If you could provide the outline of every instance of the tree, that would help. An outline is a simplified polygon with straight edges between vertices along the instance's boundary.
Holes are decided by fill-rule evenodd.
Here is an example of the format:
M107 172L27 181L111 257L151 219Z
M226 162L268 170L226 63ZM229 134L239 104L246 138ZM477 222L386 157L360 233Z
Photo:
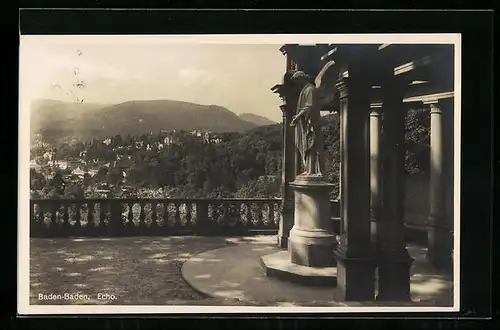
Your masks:
M49 186L57 195L62 196L64 193L66 187L66 183L63 178L62 172L58 169L57 169L54 174L53 178L49 180Z
M38 190L42 190L46 183L45 177L40 173L33 169L30 169L30 189L33 190L37 191Z
M272 190L272 186L263 180L252 180L241 186L235 194L234 194L236 198L264 198L268 197Z
M120 183L123 177L122 178L122 173L118 168L114 168L108 172L107 177L107 182L111 184L116 185Z
M225 133L216 135L223 138L221 143L206 143L203 139L184 132L177 132L173 144L158 150L155 144L164 142L161 134L128 135L123 137L119 135L112 137L112 143L108 146L98 139L82 143L90 159L109 160L116 158L115 151L111 150L121 141L120 148L116 152L126 161L132 164L120 164L121 168L111 168L101 167L92 180L86 175L81 185L88 189L92 182L118 184L122 181L122 167L129 168L127 177L135 187L169 187L168 196L185 197L203 197L218 198L234 196L243 198L276 196L280 193L279 185L257 180L262 175L279 175L282 167L282 124L276 124L251 130L244 133ZM409 110L406 120L406 174L429 173L429 115L423 110ZM336 113L322 118L324 122L322 129L325 143L325 175L328 181L335 185L332 195L336 196L338 192L338 182L340 154L339 136L340 132L339 117ZM58 192L62 191L62 176L57 176L45 183L48 189L43 189L48 195L53 187L59 187ZM36 188L43 186L43 175L39 176L33 173L31 187ZM82 146L77 143L71 146L71 150L64 152L65 144L60 143L62 153L72 154ZM51 150L52 146L43 145L36 147L42 150ZM141 148L135 146L135 141L142 141L146 144ZM51 171L46 165L41 172L50 175ZM151 148L143 149L149 143Z
M420 109L410 109L406 115L405 128L405 145L406 151L405 164L406 172L411 175L416 174L429 174L430 158L430 118L426 109Z
M41 191L35 190L31 190L30 193L30 199L42 199L44 197Z
M127 171L127 180L128 180L133 183L137 183L142 182L145 178L145 174L142 168L139 166L135 164Z
M84 191L81 186L75 184L71 184L66 190L64 196L65 198L78 199L84 199L85 197Z
M90 186L92 182L92 178L90 174L88 173L84 173L83 180L82 184L84 188L86 188Z
M95 180L98 181L102 181L106 180L106 176L108 175L108 171L109 171L107 167L101 167L99 169L95 175Z
M113 138L113 142L114 146L119 146L123 145L123 140L120 134L118 134Z
M277 157L277 152L272 152L274 153L268 153L266 157L265 172L266 175L274 175L278 173L278 167L279 157Z

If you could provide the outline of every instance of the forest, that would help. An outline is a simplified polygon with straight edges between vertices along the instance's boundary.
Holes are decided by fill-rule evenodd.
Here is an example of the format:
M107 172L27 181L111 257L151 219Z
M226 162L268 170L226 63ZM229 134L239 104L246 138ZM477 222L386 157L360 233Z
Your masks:
M31 185L32 197L41 198L75 198L92 197L98 187L104 185L110 189L114 197L126 197L132 195L139 197L232 198L281 197L280 185L282 158L282 123L255 128L246 132L217 133L217 142L209 141L186 131L177 131L173 142L166 144L166 132L161 132L136 135L117 135L103 139L94 139L87 141L59 142L42 133L41 139L45 142L31 147L31 158L39 161L47 151L53 151L56 159L63 160L74 159L84 159L90 167L97 163L97 172L93 177L86 173L81 180L69 182L65 178L71 171L52 170L46 165L41 166L40 170L31 169ZM427 175L429 168L429 120L427 111L420 109L413 109L408 112L406 120L406 175ZM339 149L339 119L337 114L331 114L323 117L322 129L324 136L327 180L335 185L331 198L338 195ZM103 163L111 164L107 167L98 165ZM268 180L273 176L276 180Z

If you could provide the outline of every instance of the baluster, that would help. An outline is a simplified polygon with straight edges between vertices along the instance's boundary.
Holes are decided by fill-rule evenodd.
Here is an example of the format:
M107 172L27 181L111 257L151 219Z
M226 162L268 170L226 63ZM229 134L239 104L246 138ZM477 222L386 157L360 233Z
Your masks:
M95 227L94 218L94 202L88 202L87 204L88 208L87 219L87 227L90 231L91 230Z
M268 221L267 226L271 228L274 228L274 202L271 202L267 204L268 206Z
M128 219L127 226L131 228L134 227L135 227L135 225L133 221L133 207L134 203L132 202L133 203L128 203Z
M246 225L243 220L243 217L244 213L243 208L245 205L246 204L240 201L239 204L239 208L238 219L238 225L242 227L245 227ZM245 218L247 218L246 220L248 221L248 217Z
M100 201L99 206L100 204L100 212L99 217L100 221L99 225L101 225L98 227L106 227L106 221L105 223L106 215L106 210L108 206L108 203L106 202Z
M198 206L197 201L193 200L191 204L191 222L193 226L195 226L197 221L197 208Z
M32 201L30 201L30 232L32 233L31 236L34 236L33 233L37 232L37 224L36 217L34 209L34 202Z
M52 230L56 230L57 224L57 211L58 201L54 200L51 204L51 222L49 227L52 228L54 229Z
M46 236L49 231L47 230L47 226L45 222L45 216L44 211L45 213L46 205L42 202L44 201L39 201L38 203L39 207L38 220L37 222L39 227L41 237L42 236Z
M211 214L213 221L214 219L214 224L218 225L216 226L219 227L220 227L220 218L221 214L220 209L220 205L217 203L212 203L211 206Z
M140 201L140 211L139 222L139 226L140 228L144 228L146 227L145 220L145 213L144 206L145 208L145 203L144 201Z
M152 221L151 226L152 228L156 228L158 227L157 218L157 210L156 212L157 202L155 201L154 200L151 204L152 213L151 217Z
M258 226L259 222L259 214L256 210L256 204L254 203L250 203L249 208L250 213L251 215L251 219L252 227L254 228Z
M234 223L234 227L236 227L240 228L245 227L241 224L243 224L242 214L241 210L242 206L242 203L238 201L239 202L235 202L234 207L234 220L233 218Z
M237 221L235 221L236 214L236 207L233 201L232 203L228 203L226 211L227 213L227 223L229 226L234 228L237 223Z
M282 204L280 203L274 203L274 210L273 221L275 228L278 228L279 226L280 215Z
M69 234L70 225L69 222L69 214L68 210L69 206L69 203L65 202L63 205L63 210L64 208L63 215L63 221L62 228L63 226L63 231L65 234Z
M221 205L223 208L223 214L222 221L221 225L224 227L229 225L229 210L228 203L224 203Z
M30 222L33 222L33 219L35 219L34 204L34 202L32 201L30 201Z
M169 214L168 213L168 207L170 203L166 202L163 202L163 228L168 229L166 228L170 228L169 218L170 218Z
M263 203L261 202L257 202L259 203L255 203L256 209L257 219L256 226L258 227L262 225L264 225L265 221L264 222L263 211Z
M174 223L174 227L178 226L180 227L182 226L181 221L180 213L180 209L179 209L181 204L179 202L175 202L177 203L174 203L175 209Z
M32 225L35 221L36 223L35 206L35 202L31 201L30 202L30 223L32 223Z
M81 228L81 213L80 215L81 209L81 204L78 202L76 202L75 207L75 226L74 224L75 231L79 231Z
M242 222L241 215L241 209L242 205L241 202L235 202L237 203L233 206L235 207L234 212L234 226L237 227L241 227Z
M243 221L243 207L245 204L240 201L239 200L236 212L236 226L244 228L245 227L245 223Z
M191 227L192 223L191 224L191 219L192 203L190 202L186 202L186 227Z
M247 211L247 226L250 230L253 226L253 219L251 207L253 205L250 203L245 203Z
M39 208L38 221L40 226L46 227L45 225L45 221L44 210L45 208L43 204L44 204L43 202L39 202Z

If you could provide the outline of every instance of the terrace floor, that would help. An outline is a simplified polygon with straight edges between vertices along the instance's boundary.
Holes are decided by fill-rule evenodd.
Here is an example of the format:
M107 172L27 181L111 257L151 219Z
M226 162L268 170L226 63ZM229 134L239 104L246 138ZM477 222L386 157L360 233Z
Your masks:
M365 302L349 304L331 301L332 289L308 288L267 278L260 267L259 256L277 251L274 236L229 237L205 237L184 236L176 237L83 238L49 239L31 238L30 243L30 305L37 305L97 304L118 305L220 305L289 306L364 306ZM424 259L425 249L409 246L410 253L415 260L412 270L411 295L416 304L430 306L452 306L452 275L435 272L427 266ZM64 299L64 293L77 293L85 295L85 299ZM62 299L46 299L49 294L62 294ZM213 263L215 259L222 262Z

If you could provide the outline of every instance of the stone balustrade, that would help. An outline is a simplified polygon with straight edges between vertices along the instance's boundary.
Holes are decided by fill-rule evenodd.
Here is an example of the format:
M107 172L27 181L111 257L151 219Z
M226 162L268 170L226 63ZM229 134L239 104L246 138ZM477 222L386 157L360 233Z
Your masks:
M67 237L84 236L88 237L109 236L142 236L197 235L204 236L217 235L221 236L232 235L269 234L277 233L281 207L281 199L148 199L131 198L127 199L30 199L30 225L31 237ZM337 201L332 201L332 212L338 211ZM339 215L332 213L334 217Z

